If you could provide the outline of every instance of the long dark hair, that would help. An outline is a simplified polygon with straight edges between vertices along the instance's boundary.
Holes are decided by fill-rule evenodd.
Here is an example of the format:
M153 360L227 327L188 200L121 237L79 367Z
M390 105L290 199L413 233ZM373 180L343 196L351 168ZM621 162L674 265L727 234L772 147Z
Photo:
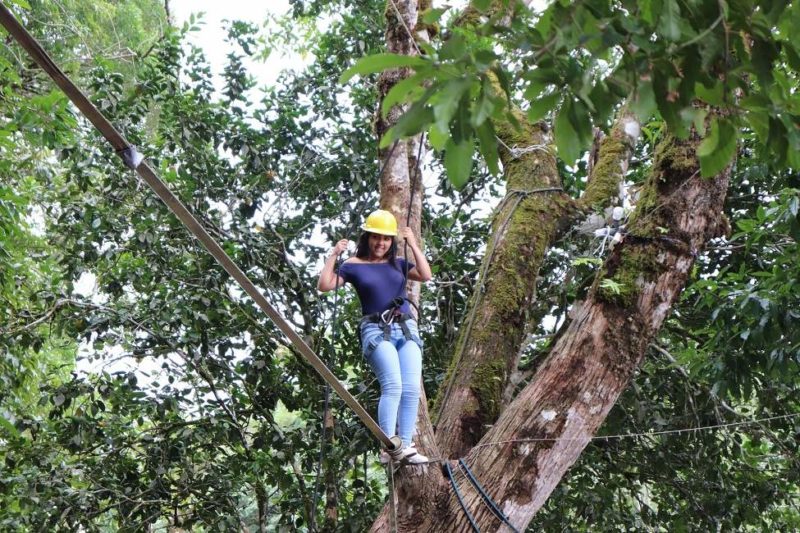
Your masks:
M371 232L363 231L359 238L356 251L356 257L363 259L369 259L369 237ZM392 235L392 242L386 256L390 265L397 268L396 260L397 252L397 238Z

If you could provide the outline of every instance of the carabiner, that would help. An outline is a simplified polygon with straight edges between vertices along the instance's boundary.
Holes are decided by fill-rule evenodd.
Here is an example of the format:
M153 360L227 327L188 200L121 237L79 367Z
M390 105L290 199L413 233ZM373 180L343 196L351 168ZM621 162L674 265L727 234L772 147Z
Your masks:
M389 308L381 313L380 316L382 323L387 325L392 323L395 319L394 308ZM387 319L387 313L389 314Z

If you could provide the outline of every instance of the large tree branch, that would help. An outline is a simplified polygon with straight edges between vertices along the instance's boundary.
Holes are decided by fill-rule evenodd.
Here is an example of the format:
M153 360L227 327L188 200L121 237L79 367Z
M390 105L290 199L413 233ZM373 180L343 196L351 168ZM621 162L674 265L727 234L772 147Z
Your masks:
M694 152L699 138L684 142L669 139L660 148L654 170L626 237L611 253L588 296L534 378L467 457L475 475L492 488L492 495L517 528L522 531L595 433L638 367L645 353L687 280L698 250L722 229L722 206L728 181L729 169L713 179L701 178ZM466 527L456 499L449 496L446 506L433 517L420 522L419 530L459 531ZM482 527L488 527L496 521L474 496L467 496L466 503ZM623 290L614 291L601 281L611 279Z
M624 109L611 131L599 145L598 162L583 195L577 202L561 191L556 160L550 149L550 136L543 126L528 126L520 132L508 125L501 125L497 132L504 145L518 146L524 143L529 149L501 151L508 194L497 210L494 227L471 306L471 312L460 334L448 377L437 400L437 438L443 453L451 457L464 456L502 412L504 391L518 364L520 351L527 330L530 310L536 299L535 291L538 274L548 248L562 237L565 231L593 209L601 209L617 196L639 133L638 120ZM517 111L518 119L524 125L524 115Z

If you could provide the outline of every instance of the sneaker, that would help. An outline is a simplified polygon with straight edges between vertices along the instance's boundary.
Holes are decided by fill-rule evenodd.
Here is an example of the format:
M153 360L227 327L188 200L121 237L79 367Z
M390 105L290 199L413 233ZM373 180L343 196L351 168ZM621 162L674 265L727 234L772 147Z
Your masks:
M389 454L385 449L381 449L379 456L380 465L381 464L385 464L389 463L390 459L390 455Z
M394 461L405 464L420 464L429 462L428 458L418 452L413 444L397 451L388 453Z

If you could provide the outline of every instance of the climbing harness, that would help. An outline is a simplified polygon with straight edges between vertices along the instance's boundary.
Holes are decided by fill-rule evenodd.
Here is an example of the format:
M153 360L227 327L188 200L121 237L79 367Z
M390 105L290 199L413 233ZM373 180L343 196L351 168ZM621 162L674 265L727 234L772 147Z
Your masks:
M128 168L133 168L183 224L200 242L223 268L270 318L296 349L349 406L370 431L387 449L394 450L402 445L399 438L391 438L385 434L377 423L283 317L268 301L249 278L159 177L135 149L50 58L40 45L17 20L6 6L0 2L0 21L10 34L51 78L112 146Z
M361 320L361 324L368 323L375 323L380 325L383 335L383 340L388 341L390 340L392 324L397 323L400 327L406 340L416 342L420 341L412 333L407 323L410 320L414 320L413 315L399 311L405 299L401 297L396 297L389 308L381 312L376 312L363 316Z

